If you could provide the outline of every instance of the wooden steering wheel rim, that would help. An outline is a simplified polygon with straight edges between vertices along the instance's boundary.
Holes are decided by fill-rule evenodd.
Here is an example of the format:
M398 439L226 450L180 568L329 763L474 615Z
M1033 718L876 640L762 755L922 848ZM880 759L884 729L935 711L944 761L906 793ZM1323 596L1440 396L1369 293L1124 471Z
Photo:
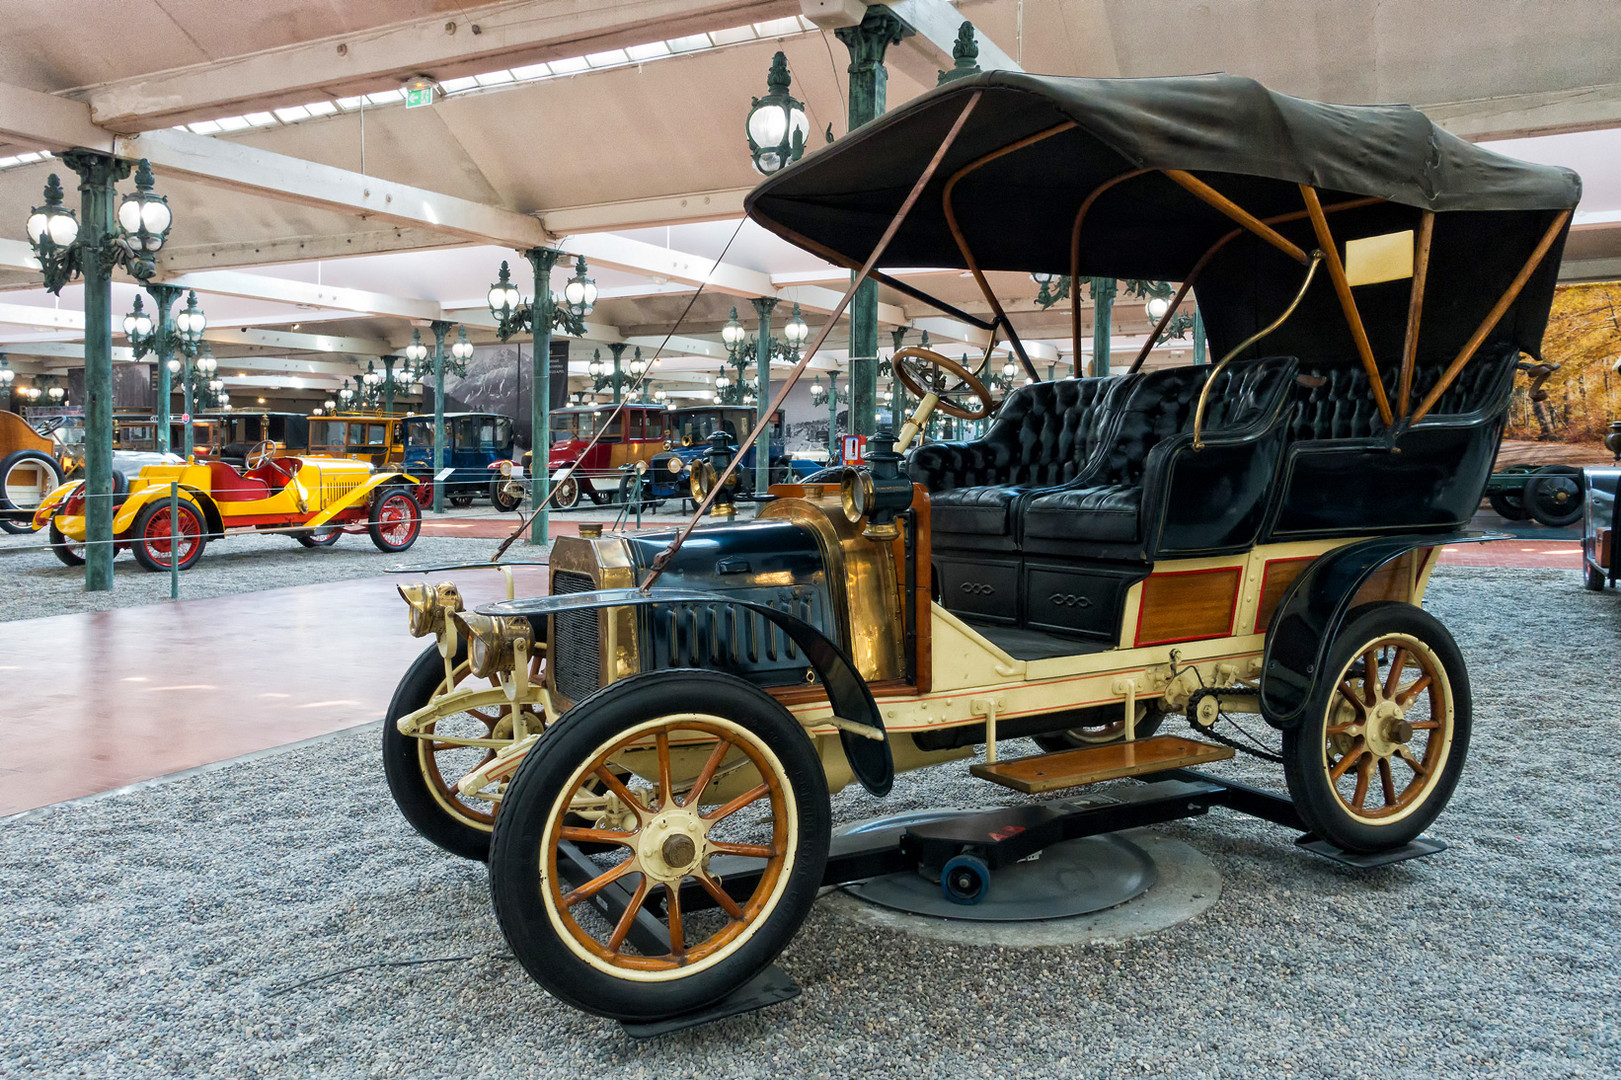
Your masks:
M950 416L965 420L978 420L989 416L994 408L994 400L985 385L959 362L935 351L918 346L908 346L895 352L891 358L892 371L909 393L920 400L932 391L924 389L901 361L914 358L925 361L956 376L973 391L982 406L978 411L971 411L941 398L937 399L936 408Z

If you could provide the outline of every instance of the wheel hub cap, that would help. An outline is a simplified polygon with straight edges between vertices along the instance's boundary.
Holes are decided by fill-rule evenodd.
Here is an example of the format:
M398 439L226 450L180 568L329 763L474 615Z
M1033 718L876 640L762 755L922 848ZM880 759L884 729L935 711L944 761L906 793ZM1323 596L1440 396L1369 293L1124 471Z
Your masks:
M1375 707L1366 724L1366 741L1369 751L1380 758L1388 758L1411 739L1413 732L1412 725L1404 719L1402 708L1393 701L1384 701Z
M658 815L644 828L637 849L638 860L642 869L655 881L674 883L693 873L703 852L706 829L695 813L675 809Z

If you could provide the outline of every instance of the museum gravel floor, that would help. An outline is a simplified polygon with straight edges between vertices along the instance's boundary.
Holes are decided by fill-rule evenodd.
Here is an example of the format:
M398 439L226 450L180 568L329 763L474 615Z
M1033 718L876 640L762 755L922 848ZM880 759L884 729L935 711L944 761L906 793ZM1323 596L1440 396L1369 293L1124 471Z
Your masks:
M376 724L104 797L50 807L1 822L0 1077L740 1076L1038 1076L1611 1077L1621 1073L1621 993L1616 984L1621 828L1615 822L1610 734L1615 696L1606 665L1621 627L1616 595L1587 593L1568 570L1441 568L1429 604L1456 633L1471 669L1476 729L1461 788L1432 832L1452 846L1437 857L1358 874L1292 849L1287 832L1224 812L1160 830L1205 852L1225 879L1220 903L1191 921L1141 940L1095 947L962 947L856 924L822 902L779 962L805 989L795 1002L646 1044L549 999L508 957L491 913L482 866L456 861L417 837L392 808L378 765ZM916 807L993 805L1017 798L952 766L902 776L882 803L852 789L835 798L836 821ZM1236 775L1273 785L1276 768L1237 762Z

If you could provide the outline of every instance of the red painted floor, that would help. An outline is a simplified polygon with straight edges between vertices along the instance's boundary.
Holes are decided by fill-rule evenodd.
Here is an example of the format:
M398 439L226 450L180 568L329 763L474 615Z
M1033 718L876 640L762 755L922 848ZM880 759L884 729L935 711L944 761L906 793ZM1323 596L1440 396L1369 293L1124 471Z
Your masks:
M402 670L426 644L407 635L396 575L370 579L0 624L0 677L9 688L0 717L0 816L74 798L380 719ZM1575 540L1510 540L1443 548L1444 565L1580 568L1580 546ZM516 525L513 519L484 517L435 521L424 528L459 535L503 537ZM462 571L454 575L472 605L503 596L501 575ZM545 569L516 570L520 595L546 591ZM554 534L578 534L578 522L552 520Z
M58 802L380 719L403 670L427 643L409 636L396 586L407 578L391 576L0 624L0 676L8 687L0 723L6 735L0 746L0 816ZM454 575L471 605L505 597L501 574L466 571ZM544 568L515 570L520 595L546 592Z

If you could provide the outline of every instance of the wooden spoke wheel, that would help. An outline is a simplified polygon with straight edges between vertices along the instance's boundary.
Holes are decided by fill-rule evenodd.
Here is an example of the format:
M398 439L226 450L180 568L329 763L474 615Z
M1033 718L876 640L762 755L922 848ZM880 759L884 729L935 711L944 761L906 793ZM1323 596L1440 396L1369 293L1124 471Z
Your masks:
M580 501L581 493L581 487L578 479L571 474L554 486L551 495L551 504L555 509L568 510L577 507Z
M487 796L464 796L457 787L460 780L492 759L514 739L513 706L506 705L470 710L436 720L421 736L400 734L397 721L464 683L471 676L464 643L454 658L452 682L446 683L443 659L436 644L426 649L411 666L397 688L383 726L383 760L390 791L403 815L422 836L444 849L461 857L482 861L488 858L490 836L499 803ZM524 723L529 732L544 727L544 717L537 706L524 706ZM542 653L532 666L531 679L541 679Z
M1034 740L1039 747L1048 752L1056 752L1119 741L1125 737L1125 724L1120 707L1111 705L1091 710L1086 722L1060 732L1035 736ZM1134 728L1134 736L1140 740L1155 734L1163 723L1165 713L1140 700L1137 704L1137 718Z
M826 783L814 745L791 715L761 690L731 675L671 669L623 680L574 707L528 754L508 789L491 848L491 885L497 916L515 955L541 986L577 1008L625 1021L645 1021L677 1016L720 1000L769 964L804 919L820 885L829 842L830 814Z
M408 490L400 487L382 488L376 499L368 525L368 531L375 547L384 552L401 552L411 547L419 536L422 522L420 508Z
M1353 611L1332 646L1323 671L1332 677L1319 685L1306 718L1297 729L1284 732L1283 752L1289 788L1310 830L1348 851L1374 852L1400 846L1414 839L1435 819L1451 796L1466 756L1472 708L1465 667L1455 642L1436 619L1414 606L1380 602Z

